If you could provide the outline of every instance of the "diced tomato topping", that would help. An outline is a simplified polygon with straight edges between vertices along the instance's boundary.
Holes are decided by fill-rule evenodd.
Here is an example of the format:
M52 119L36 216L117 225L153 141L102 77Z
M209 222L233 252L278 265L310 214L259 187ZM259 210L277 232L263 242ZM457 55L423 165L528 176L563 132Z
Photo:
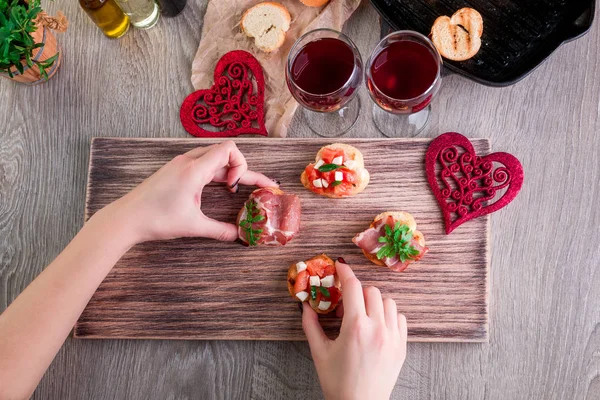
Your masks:
M326 275L324 275L326 269L329 265L326 260L320 259L322 258L316 258L318 259L314 259L307 262L307 271L309 272L310 276L314 276L316 275L322 278Z
M326 298L327 301L331 301L333 305L337 303L341 297L341 293L339 289L335 287L329 287L328 290L330 295L329 298Z
M309 283L309 278L310 276L308 271L306 270L302 270L297 276L294 285L294 293L296 294L302 291L306 291L308 289Z
M339 196L350 195L355 187L355 185L358 180L358 176L356 172L344 167L332 171L322 172L314 168L314 164L309 164L305 170L308 179L311 185L313 191L319 194L326 192L330 193L332 192ZM327 164L331 163L333 159L340 156L345 157L343 150L335 150L325 149L322 153L322 158L324 163ZM326 188L319 188L312 185L312 182L318 179L325 179L330 185ZM341 184L334 185L336 172L342 172L343 176L343 179Z
M344 150L340 149L335 149L325 148L321 153L322 160L323 160L325 164L328 164L332 162L336 157L340 156L345 157Z
M344 177L344 181L349 183L353 184L357 182L357 174L355 171L347 169L344 169L343 171Z

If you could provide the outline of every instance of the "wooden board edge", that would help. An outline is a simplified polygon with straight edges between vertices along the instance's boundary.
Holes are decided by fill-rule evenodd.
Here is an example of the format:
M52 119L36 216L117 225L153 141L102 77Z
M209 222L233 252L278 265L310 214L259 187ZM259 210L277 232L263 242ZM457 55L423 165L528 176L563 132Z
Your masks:
M241 341L284 342L307 342L307 338L285 338L281 339L263 338L258 338L252 335L244 336L240 336L233 338L220 336L210 337L187 337L165 336L139 336L134 338L130 336L86 335L78 335L75 328L71 337L76 340L139 340L158 340L181 341ZM468 339L460 338L445 338L409 337L407 341L410 343L449 343L482 344L489 344L487 333L484 337Z
M91 217L89 214L90 189L90 182L92 170L93 161L94 153L94 143L99 138L93 137L90 140L90 145L88 166L86 182L85 198L84 215L84 224Z

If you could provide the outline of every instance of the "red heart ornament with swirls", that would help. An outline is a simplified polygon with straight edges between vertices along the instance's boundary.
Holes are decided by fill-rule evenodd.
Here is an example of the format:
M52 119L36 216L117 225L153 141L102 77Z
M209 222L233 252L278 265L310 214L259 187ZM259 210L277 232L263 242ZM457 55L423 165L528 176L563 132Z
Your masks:
M236 50L225 54L218 62L214 71L214 85L209 89L200 89L187 96L180 109L180 117L182 124L189 134L200 137L232 137L244 134L268 135L264 122L264 77L262 67L256 58L246 51ZM205 130L209 125L217 130Z
M463 135L453 132L447 132L432 141L426 153L425 165L428 182L442 210L447 234L449 234L460 225L470 220L496 211L510 203L517 195L523 185L524 175L522 166L518 159L510 154L502 152L492 153L484 157L477 156L470 141ZM458 149L462 147L463 153Z

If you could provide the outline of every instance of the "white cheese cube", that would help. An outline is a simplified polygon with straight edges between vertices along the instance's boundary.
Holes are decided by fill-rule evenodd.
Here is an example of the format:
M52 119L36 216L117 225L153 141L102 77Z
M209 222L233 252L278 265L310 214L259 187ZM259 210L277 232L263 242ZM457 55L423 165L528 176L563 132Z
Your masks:
M317 179L312 182L314 187L318 188L322 188L323 187L322 182L322 180L321 179Z
M314 167L316 169L317 169L324 165L324 161L322 160L318 160Z
M320 278L317 276L310 276L309 281L310 286L320 286Z
M332 275L328 275L320 280L321 286L328 288L334 286L334 276Z
M343 181L343 173L340 171L336 171L334 175L335 177L335 181Z
M300 273L302 271L307 269L307 264L304 262L299 262L296 264L297 272Z
M320 300L322 301L319 302L318 309L324 311L329 309L331 305L331 302L327 301Z
M343 157L341 156L337 156L339 157L335 157L332 161L332 164L341 165L343 165Z
M305 291L301 291L301 292L296 293L296 297L302 301L303 302L307 300L309 296L309 293Z
M321 179L321 183L323 188L328 188L329 184L325 179Z
M353 160L346 160L343 165L352 170L354 170L356 166L356 162Z

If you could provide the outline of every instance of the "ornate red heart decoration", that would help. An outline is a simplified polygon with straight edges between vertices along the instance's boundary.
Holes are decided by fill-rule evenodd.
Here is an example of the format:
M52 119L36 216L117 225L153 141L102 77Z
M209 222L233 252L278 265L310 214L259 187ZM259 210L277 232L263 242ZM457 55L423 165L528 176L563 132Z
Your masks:
M182 124L189 134L200 137L230 137L246 134L268 135L264 122L264 77L262 67L256 58L248 52L237 50L225 54L218 62L214 71L214 83L211 88L198 90L186 97L180 109L180 117ZM206 130L210 125L214 130Z
M484 157L477 156L470 141L465 136L452 132L441 135L431 143L426 153L425 165L428 182L442 210L447 235L456 228L467 221L496 211L510 203L517 195L523 184L524 174L522 166L518 159L510 154L502 152L492 153Z

